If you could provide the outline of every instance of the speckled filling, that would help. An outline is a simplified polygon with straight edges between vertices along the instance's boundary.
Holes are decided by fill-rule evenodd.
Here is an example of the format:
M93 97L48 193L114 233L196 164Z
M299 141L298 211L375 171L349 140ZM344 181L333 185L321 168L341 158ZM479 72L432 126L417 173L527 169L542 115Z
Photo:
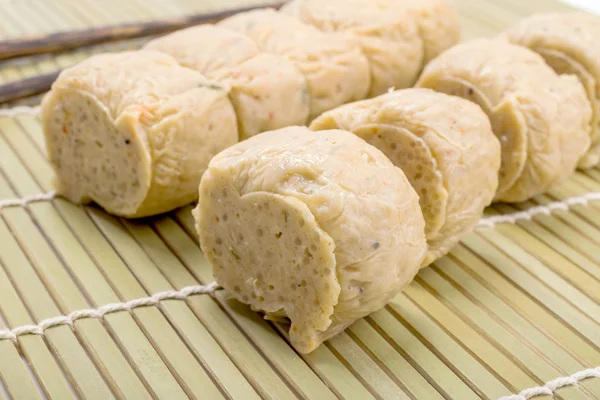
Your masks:
M55 168L57 190L74 202L87 202L94 201L107 210L133 211L137 209L143 200L148 190L147 172L142 167L142 158L143 146L133 130L118 129L105 108L101 105L89 94L77 91L59 89L52 92L52 112L45 121L47 146L50 159Z

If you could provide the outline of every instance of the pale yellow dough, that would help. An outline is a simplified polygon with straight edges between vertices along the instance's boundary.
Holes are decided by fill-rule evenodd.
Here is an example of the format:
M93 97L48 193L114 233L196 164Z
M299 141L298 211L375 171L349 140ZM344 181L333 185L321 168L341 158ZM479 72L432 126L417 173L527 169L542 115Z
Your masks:
M311 120L323 112L352 101L364 99L370 91L370 77L369 64L358 43L340 34L324 33L309 25L302 23L296 18L279 13L271 9L262 9L234 15L219 22L218 26L236 31L246 35L255 42L262 51L283 56L296 63L306 78L310 102L310 116Z
M231 88L230 97L236 112L240 137L242 140L262 132L289 126L306 124L310 110L307 84L302 71L291 61L282 56L260 52L258 47L252 40L240 33L227 29L211 25L201 25L172 33L148 43L145 48L154 49L172 55L181 65L194 69L209 78L225 84Z
M472 230L482 216L484 208L490 204L496 192L500 162L500 143L494 135L486 114L476 105L466 100L425 89L407 89L389 93L375 98L346 105L325 113L310 124L310 128L315 130L332 129L336 128L350 131L378 148L397 166L402 169L420 197L420 204L425 219L428 250L423 266L427 265L446 254L464 235Z
M582 158L579 164L580 168L589 168L600 162L600 47L597 42L600 37L600 20L598 16L580 12L541 14L524 19L499 36L513 43L527 47L540 54L557 73L577 75L585 88L593 111L593 115L590 134L592 142L589 152Z
M202 250L212 265L216 280L237 299L267 314L269 318L280 319L286 316L291 320L290 341L300 353L308 353L358 319L381 308L413 278L419 269L426 251L424 224L416 193L401 170L396 167L377 149L349 132L337 130L314 132L304 127L289 127L255 136L228 149L214 157L201 181L199 203L194 212Z
M574 171L580 159L589 150L590 136L591 107L583 87L575 76L558 76L544 61L541 56L530 50L501 40L481 39L456 46L442 54L426 67L416 86L428 88L469 99L481 106L491 120L493 130L503 147L498 189L495 200L509 202L524 201L543 192L551 185L561 181Z
M423 65L424 54L423 41L420 35L417 21L401 7L387 7L389 1L375 0L294 0L283 7L281 12L295 17L325 32L340 32L356 39L360 45L369 62L371 75L371 89L368 97L378 96L393 87L398 89L410 87L414 84Z
M236 111L241 141L260 133L285 127L306 124L309 116L310 106L307 83L302 73L294 63L280 56L263 53L237 66L218 71L210 75L210 77L231 87L230 98Z
M48 155L56 174L55 186L58 192L76 203L96 202L110 213L127 217L141 217L165 212L197 200L200 178L213 155L238 142L236 118L228 96L229 88L204 78L201 74L181 66L170 56L154 51L144 50L94 56L62 72L43 101L41 114Z
M260 51L257 45L243 34L209 24L204 24L176 31L148 42L144 47L146 49L159 51L170 55L176 59L182 66L193 69L208 77L213 73L224 68L232 68L259 55Z

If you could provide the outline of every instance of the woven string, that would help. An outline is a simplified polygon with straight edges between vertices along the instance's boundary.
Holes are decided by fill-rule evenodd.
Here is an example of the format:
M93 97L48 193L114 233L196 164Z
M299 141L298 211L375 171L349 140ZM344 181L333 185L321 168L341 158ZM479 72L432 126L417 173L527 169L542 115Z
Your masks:
M483 218L478 222L478 227L488 227L492 228L496 225L502 223L509 223L514 224L520 220L531 220L534 216L542 214L549 215L554 211L559 210L567 211L572 207L578 205L586 205L591 201L600 201L600 192L591 192L583 195L569 198L551 203L530 208L526 210L509 214L499 215ZM0 209L9 207L20 206L26 206L31 203L51 200L58 196L55 191L33 195L15 199L0 200Z
M94 309L76 310L65 316L59 316L46 319L35 325L27 325L8 330L0 330L0 340L11 340L18 345L17 338L23 335L43 335L46 329L63 325L68 325L73 327L73 323L77 320L85 318L95 318L100 319L108 314L121 311L131 312L134 308L149 306L158 306L161 301L166 300L186 300L193 295L214 293L220 286L215 282L205 285L199 285L187 287L177 291L167 291L156 293L148 297L140 298L121 303L108 304Z
M600 192L591 192L583 195L569 198L559 201L550 203L546 205L542 205L530 208L526 210L509 214L492 216L491 217L483 218L479 221L478 226L483 227L493 227L497 224L502 223L515 223L519 220L530 220L535 216L541 214L548 215L557 210L569 210L571 206L582 205L586 205L591 201L595 201L600 200Z
M26 114L27 115L38 115L40 111L40 106L31 107L27 106L19 106L14 108L6 109L0 109L0 117L13 117L13 116Z
M51 192L32 195L17 199L12 199L0 200L0 209L8 207L21 206L23 207L28 205L30 203L44 201L52 200L57 196L56 192L52 191Z
M580 371L579 371L569 376L557 378L546 383L542 386L525 389L518 394L503 397L498 400L528 400L537 396L553 396L556 390L563 387L572 386L577 386L580 381L590 378L600 378L600 366Z

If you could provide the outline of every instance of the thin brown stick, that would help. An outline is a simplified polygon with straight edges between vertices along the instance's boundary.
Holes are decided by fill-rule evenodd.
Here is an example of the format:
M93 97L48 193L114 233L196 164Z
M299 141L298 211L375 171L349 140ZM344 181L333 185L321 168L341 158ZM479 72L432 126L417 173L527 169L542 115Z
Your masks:
M110 26L80 31L61 32L48 35L33 36L12 40L0 41L0 60L21 56L59 51L92 44L166 33L202 23L214 22L234 14L255 9L269 7L280 8L286 1L279 3L248 7L210 13L196 14L178 18L159 20L146 23L138 23Z
M51 73L27 78L1 85L0 86L0 103L12 101L45 92L50 89L51 85L56 79L60 71L56 71Z

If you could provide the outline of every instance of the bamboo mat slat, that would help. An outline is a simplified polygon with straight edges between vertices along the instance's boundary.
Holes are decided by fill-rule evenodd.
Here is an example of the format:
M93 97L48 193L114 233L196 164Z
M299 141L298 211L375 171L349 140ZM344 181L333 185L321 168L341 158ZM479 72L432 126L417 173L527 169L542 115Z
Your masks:
M47 392L51 397L69 399L74 398L70 390L70 385L64 376L59 366L55 364L53 357L41 337L33 336L29 336L20 339L21 348L24 355L38 373L38 378ZM13 326L20 326L34 323L34 320L30 317L26 308L19 298L19 296L3 269L0 269L0 301L4 306L6 322L10 323Z
M412 284L383 309L359 321L309 355L299 355L288 345L286 327L265 319L219 292L108 314L101 318L86 318L47 329L44 335L20 335L16 343L0 339L0 398L21 399L185 399L262 399L496 399L574 372L600 365L600 201L507 224L478 229L463 239L448 255L420 273ZM163 216L133 221L113 217L93 206L80 207L60 198L0 210L0 329L11 329L69 313L213 281L211 269L199 250L190 205ZM142 1L0 0L0 39L152 20L263 3L256 0L148 0ZM45 156L43 135L37 115L22 114L12 117L0 117L0 199L21 198L52 190L52 172ZM492 35L523 17L539 11L563 11L571 8L551 0L457 0L464 28L463 40ZM0 62L0 84L51 74L100 52L139 48L148 37ZM568 181L521 205L496 205L486 210L486 216L512 213L600 190L600 168L577 173ZM592 378L555 390L555 396L540 396L535 399L581 400L600 399L600 379ZM3 105L39 103L40 95Z

